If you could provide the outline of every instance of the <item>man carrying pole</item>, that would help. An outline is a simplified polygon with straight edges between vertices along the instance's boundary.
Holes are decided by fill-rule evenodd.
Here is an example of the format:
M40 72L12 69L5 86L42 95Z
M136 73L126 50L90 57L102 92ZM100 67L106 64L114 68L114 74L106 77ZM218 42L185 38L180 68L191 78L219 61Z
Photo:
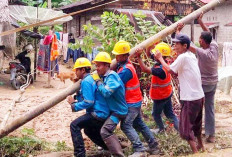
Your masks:
M97 89L97 86L93 76L90 75L91 65L90 61L86 58L83 57L76 60L73 70L76 72L77 79L82 79L81 83L81 87L79 92L74 98L70 96L67 97L68 102L71 106L73 113L81 110L86 109L86 114L79 117L71 123L70 128L74 149L74 157L85 157L85 148L83 138L81 133L81 129L84 129L85 134L96 144L106 150L107 148L104 142L101 137L100 132L101 128L103 125L106 119L109 115L109 109L104 97L100 93Z
M121 124L121 128L131 142L135 153L132 154L131 157L136 156L145 156L145 149L141 141L140 140L136 130L142 133L149 146L151 155L152 154L158 154L159 152L158 148L158 144L155 138L150 130L144 122L143 122L141 114L141 107L143 98L141 93L139 80L137 76L136 71L134 67L128 59L130 50L130 46L128 42L124 41L121 40L115 44L114 49L112 53L116 56L116 60L118 65L117 68L117 72L125 86L125 96L128 108L128 114Z
M103 80L102 82L99 77L95 77L95 81L97 82L98 90L105 98L110 110L110 116L106 121L103 126L101 130L101 135L109 150L114 156L120 157L124 157L124 155L120 144L116 135L113 134L113 132L116 128L117 124L123 119L125 118L128 112L128 108L125 99L125 88L123 83L117 73L111 70L110 69L111 59L110 55L106 52L99 52L95 58L93 62L96 64L97 73Z
M203 12L198 18L198 22L203 30L199 39L199 41L201 48L198 48L191 46L189 50L197 55L198 63L200 70L201 74L202 86L205 96L205 104L204 102L205 108L205 135L208 136L206 140L206 142L213 143L215 142L215 120L214 101L214 97L216 90L218 79L218 56L219 58L218 49L218 45L215 40L212 39L212 35L210 31L206 25L202 22Z
M183 34L178 34L173 41L175 50L178 54L177 58L170 66L165 62L160 51L155 56L161 63L168 72L173 73L178 73L178 78L180 85L180 98L182 106L180 116L180 123L179 128L180 136L188 142L193 152L193 153L197 153L200 149L204 150L201 134L202 130L202 112L204 101L204 93L202 88L200 71L199 69L197 60L194 54L189 51L190 44L190 40L188 36ZM197 146L195 140L195 139L197 139Z
M165 131L165 128L161 117L161 113L164 112L165 116L172 121L170 122L173 123L176 130L179 131L179 122L177 118L173 112L172 103L171 99L172 95L171 74L163 67L159 61L157 61L153 67L147 67L143 62L140 56L142 52L142 48L137 50L138 61L140 65L142 71L149 74L152 74L150 92L149 91L150 97L153 101L153 106L152 115L159 129L158 133ZM156 59L153 57L157 49L161 52L165 62L168 63L168 59L171 55L171 47L167 44L163 42L162 42L158 44L157 44L154 49L152 49L153 54L151 56L152 59ZM147 52L150 57L150 52L151 51Z

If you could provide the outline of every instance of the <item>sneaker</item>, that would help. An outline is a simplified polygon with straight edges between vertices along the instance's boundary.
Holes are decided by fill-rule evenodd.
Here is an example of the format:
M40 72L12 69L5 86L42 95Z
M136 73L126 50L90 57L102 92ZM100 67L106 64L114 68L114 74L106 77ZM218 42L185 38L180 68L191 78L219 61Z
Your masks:
M166 132L165 131L165 129L150 129L150 131L156 135L162 133Z
M215 136L209 135L207 139L206 137L206 142L210 143L214 143L215 141Z
M129 157L146 157L146 153L144 152L134 152L134 153L128 156Z

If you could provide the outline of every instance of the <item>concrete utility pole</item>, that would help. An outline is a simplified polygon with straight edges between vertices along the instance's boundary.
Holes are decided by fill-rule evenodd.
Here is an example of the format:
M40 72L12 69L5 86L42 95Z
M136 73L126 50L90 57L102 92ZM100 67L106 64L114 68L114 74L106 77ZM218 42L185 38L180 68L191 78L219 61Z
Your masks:
M1 130L0 131L0 138L1 138L7 135L18 128L49 109L65 99L68 95L70 95L74 93L80 89L80 81L79 81L61 93L55 96L49 100L41 104L37 107L31 111L28 112L15 120L6 126ZM189 23L198 17L202 12L206 12L217 6L217 5L222 3L226 1L227 0L212 0L210 3L202 7L175 23L161 31L155 35L144 41L133 48L131 49L130 53L130 57L133 57L135 54L135 50L138 48L143 47L141 48L146 48L159 41L170 34L174 32L179 22L184 23Z
M48 9L51 9L52 5L52 4L51 0L48 0Z

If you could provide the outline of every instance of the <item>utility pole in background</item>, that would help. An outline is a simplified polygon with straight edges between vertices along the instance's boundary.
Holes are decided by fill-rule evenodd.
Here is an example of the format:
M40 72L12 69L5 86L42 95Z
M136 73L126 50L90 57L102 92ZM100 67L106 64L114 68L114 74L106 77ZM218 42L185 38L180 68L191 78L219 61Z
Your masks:
M51 8L52 5L51 0L48 0L48 9L52 9Z

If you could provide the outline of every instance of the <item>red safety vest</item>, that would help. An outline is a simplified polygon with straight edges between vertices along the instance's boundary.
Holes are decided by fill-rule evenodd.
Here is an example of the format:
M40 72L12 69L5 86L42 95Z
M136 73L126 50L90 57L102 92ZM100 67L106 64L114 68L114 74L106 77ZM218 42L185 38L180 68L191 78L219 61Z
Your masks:
M169 97L172 93L171 76L169 72L164 68L162 68L165 72L166 76L167 77L163 80L156 76L154 76L152 75L150 91L149 95L150 94L151 99L156 100L161 100ZM155 68L160 68L160 66L155 66Z
M131 73L132 71L132 77L133 75L132 79L131 79L125 84L125 88L126 92L125 91L126 102L129 103L136 103L142 101L143 97L142 99L142 93L141 93L139 80L137 76L136 71L133 65L128 61L128 63L124 66L129 69L130 69ZM120 73L123 69L123 67L121 67L118 71L117 73Z

